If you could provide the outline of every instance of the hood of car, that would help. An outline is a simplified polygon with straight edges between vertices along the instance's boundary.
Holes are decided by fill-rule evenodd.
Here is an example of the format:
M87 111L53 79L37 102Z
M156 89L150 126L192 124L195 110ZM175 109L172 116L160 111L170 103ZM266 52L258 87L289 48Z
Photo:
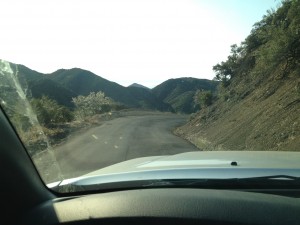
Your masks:
M295 176L300 177L300 152L253 151L199 151L195 152L188 152L174 155L158 156L152 156L133 159L122 162L91 172L79 177L68 179L58 183L61 185L70 184L90 185L93 184L142 180L167 179L216 179L243 178L263 176L273 176L278 175Z

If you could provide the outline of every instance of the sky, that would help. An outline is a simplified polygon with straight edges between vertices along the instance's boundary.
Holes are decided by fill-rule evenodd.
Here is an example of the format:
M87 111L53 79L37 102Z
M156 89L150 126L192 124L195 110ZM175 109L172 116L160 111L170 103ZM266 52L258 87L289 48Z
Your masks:
M1 15L0 59L23 65L42 73L51 73L61 68L68 69L76 67L90 71L104 78L126 86L136 83L152 88L170 78L191 77L206 79L213 79L214 75L212 68L216 64L226 60L232 44L239 44L249 35L254 23L260 21L269 9L275 9L280 5L280 0L134 0L0 0Z

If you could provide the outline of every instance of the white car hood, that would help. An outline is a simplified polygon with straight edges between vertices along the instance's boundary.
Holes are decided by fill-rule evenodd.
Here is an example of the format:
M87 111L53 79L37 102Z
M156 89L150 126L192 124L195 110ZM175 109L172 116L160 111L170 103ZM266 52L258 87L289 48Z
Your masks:
M236 161L237 167L248 168L296 168L300 169L300 152L288 152L266 151L201 151L197 152L189 152L168 156L153 156L134 159L126 161L101 169L88 174L86 175L96 175L114 173L139 171L150 170L172 169L185 168L226 168L233 167L232 163Z
M200 178L211 179L242 178L247 177L281 175L300 176L300 152L287 152L265 151L199 151L195 152L189 152L167 156L152 156L133 159L115 164L92 172L76 178L64 180L60 185L73 184L87 185L97 183L104 183L137 180L162 179L196 179Z

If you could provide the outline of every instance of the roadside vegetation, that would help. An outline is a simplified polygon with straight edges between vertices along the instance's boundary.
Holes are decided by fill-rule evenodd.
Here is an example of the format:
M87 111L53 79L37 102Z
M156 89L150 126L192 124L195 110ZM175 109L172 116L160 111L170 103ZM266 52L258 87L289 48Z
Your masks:
M104 92L92 92L86 96L81 95L73 98L74 108L69 108L59 104L54 100L47 96L43 96L40 98L32 98L27 106L23 103L15 104L13 110L9 110L10 117L15 128L31 154L33 155L48 148L50 146L54 147L55 145L59 144L72 133L83 128L98 125L102 122L113 118L113 113L127 108L124 105L120 104L105 96ZM25 114L26 110L24 107L31 107L31 117Z

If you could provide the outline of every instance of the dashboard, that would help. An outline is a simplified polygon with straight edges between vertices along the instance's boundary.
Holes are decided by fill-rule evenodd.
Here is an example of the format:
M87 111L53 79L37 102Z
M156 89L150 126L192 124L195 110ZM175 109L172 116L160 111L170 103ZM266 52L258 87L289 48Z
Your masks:
M193 189L191 188L157 188L152 189L147 189L116 191L111 192L90 194L74 197L67 197L57 198L46 202L40 205L33 210L24 218L20 224L129 224L133 225L140 224L204 224L208 225L227 224L235 225L240 224L259 225L282 224L300 224L300 199L298 198L271 194L234 190Z

